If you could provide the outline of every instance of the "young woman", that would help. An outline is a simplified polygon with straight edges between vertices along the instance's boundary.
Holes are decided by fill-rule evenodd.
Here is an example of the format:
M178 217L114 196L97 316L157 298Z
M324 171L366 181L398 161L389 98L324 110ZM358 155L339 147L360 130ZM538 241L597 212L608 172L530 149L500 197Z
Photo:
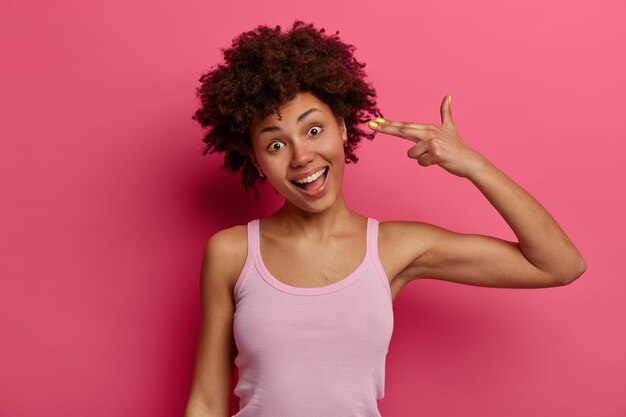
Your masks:
M479 286L533 288L566 285L585 272L585 261L561 228L536 200L458 136L452 117L449 95L441 101L441 126L384 119L376 106L374 89L364 81L363 65L352 56L353 47L311 26L297 20L289 32L262 26L236 37L231 48L224 51L226 63L202 76L198 94L203 104L193 117L210 130L204 139L210 152L225 152L225 170L241 173L246 190L258 180L268 181L284 199L284 205L270 216L220 231L210 238L205 249L201 280L203 314L195 373L185 417L228 416L235 364L239 374L234 393L241 399L237 417L323 417L380 416L376 404L384 395L385 360L393 326L392 302L401 289L413 279L432 278ZM347 208L341 191L345 164L359 160L353 151L362 138L373 139L377 131L414 142L407 155L422 166L437 164L452 174L470 179L501 214L519 239L517 243L482 235L457 233L423 222L392 221L380 222ZM359 128L371 118L376 118L363 129Z

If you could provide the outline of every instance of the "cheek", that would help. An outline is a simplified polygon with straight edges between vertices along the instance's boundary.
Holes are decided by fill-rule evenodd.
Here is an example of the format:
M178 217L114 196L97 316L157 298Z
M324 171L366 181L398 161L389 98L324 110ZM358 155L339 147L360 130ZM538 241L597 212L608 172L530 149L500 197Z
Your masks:
M326 152L329 155L343 155L344 151L343 142L340 135L337 138L326 140L321 147L325 153Z

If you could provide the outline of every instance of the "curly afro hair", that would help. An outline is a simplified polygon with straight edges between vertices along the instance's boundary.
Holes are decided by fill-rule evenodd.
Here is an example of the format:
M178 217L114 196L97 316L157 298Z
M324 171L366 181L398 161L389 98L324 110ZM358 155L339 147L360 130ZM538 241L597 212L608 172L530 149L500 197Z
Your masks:
M225 152L225 159L222 168L232 173L242 172L242 183L246 191L258 180L265 181L266 177L260 177L251 160L252 148L250 134L251 126L274 112L280 117L279 107L295 98L297 93L308 91L327 104L337 119L344 119L347 130L347 143L345 149L345 163L358 162L358 157L353 152L362 138L373 139L376 133L362 130L356 124L366 122L372 117L383 117L376 104L376 92L372 85L365 81L364 63L358 61L353 57L354 46L340 41L337 32L333 35L324 35L325 29L315 29L313 25L296 20L288 33L281 33L279 25L274 28L261 25L236 37L229 49L221 48L226 64L221 64L201 76L197 96L201 101L201 106L192 117L204 127L211 126L203 140L207 145L203 153Z

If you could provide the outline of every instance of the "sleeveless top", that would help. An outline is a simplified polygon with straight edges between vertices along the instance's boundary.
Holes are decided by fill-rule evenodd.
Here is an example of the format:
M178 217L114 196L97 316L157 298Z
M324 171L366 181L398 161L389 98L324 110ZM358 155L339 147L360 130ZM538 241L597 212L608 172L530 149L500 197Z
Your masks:
M259 218L247 223L248 249L246 261L234 287L235 312L233 322L233 332L238 351L235 360L238 372L238 381L233 392L240 399L239 410L233 417L381 417L376 402L384 397L385 362L394 324L391 287L378 257L378 221L368 217L366 254L360 265L349 275L327 286L303 288L286 285L271 275L264 265L259 248Z

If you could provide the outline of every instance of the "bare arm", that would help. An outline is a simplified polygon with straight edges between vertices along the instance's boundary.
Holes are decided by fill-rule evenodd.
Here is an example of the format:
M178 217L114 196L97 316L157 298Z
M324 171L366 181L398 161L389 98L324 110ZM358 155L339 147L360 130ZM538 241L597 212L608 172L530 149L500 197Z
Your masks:
M234 274L238 274L245 260L246 252L245 243L242 252L241 225L217 233L209 240L205 248L202 265L200 287L202 306L202 318L197 349L195 371L189 398L184 417L228 417L230 413L230 402L234 372L234 358L236 351L233 333L234 302L232 296L232 284L234 280Z
M396 245L401 255L400 265L407 265L403 276L414 277L429 277L482 286L511 287L542 287L568 284L580 276L587 269L584 259L562 229L547 211L528 193L480 154L466 145L458 135L452 120L449 100L445 99L441 105L442 126L388 120L379 125L372 125L376 130L410 140L416 144L408 151L408 156L415 159L423 166L437 164L455 175L467 178L480 190L509 225L520 242L510 242L493 237L473 234L460 234L438 227L418 222L391 222L386 227L392 239L401 243Z
M554 219L541 205L538 201L485 158L481 158L482 164L470 174L468 178L479 189L502 216L518 238L518 248L527 260L559 284L567 284L579 277L586 269L585 261L575 246Z

